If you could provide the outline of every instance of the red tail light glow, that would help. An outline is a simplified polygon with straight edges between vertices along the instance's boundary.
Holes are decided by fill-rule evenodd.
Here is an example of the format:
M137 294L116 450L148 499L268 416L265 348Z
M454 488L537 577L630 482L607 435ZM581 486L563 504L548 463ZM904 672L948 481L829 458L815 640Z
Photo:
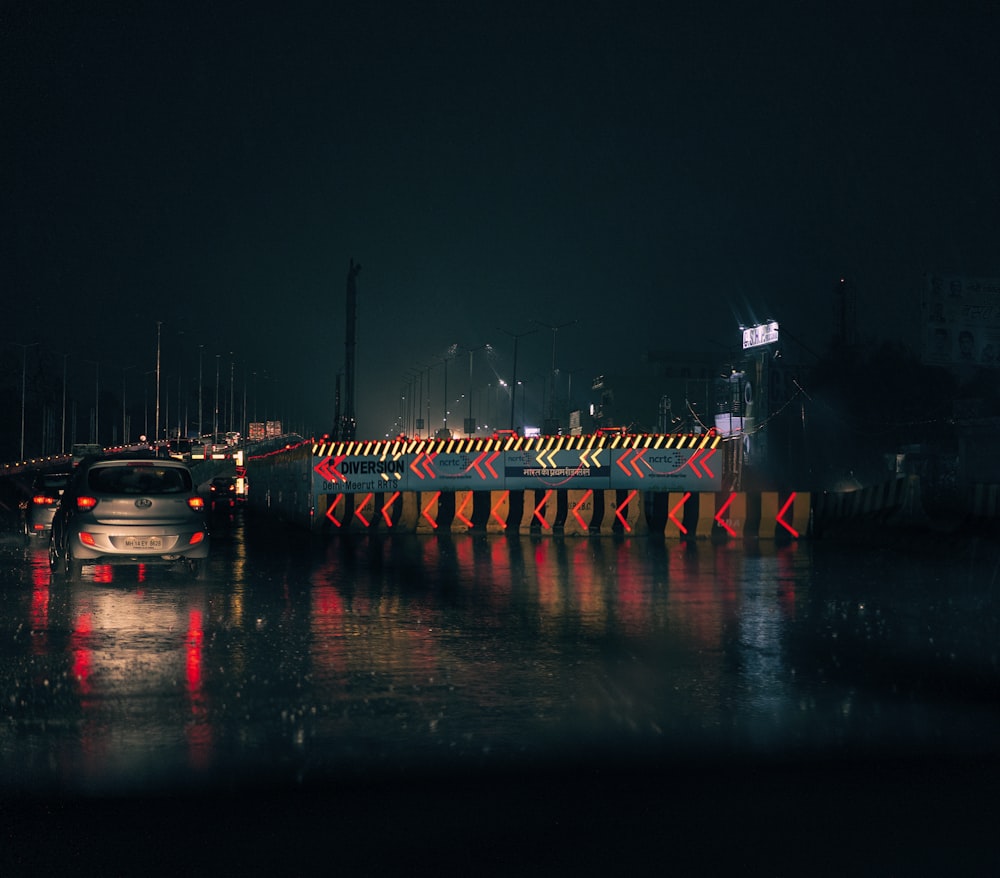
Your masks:
M203 510L205 505L205 502L203 498L199 496L195 496L188 498L188 504L191 509L198 511Z
M203 541L205 537L205 533L199 531L192 535L189 541L189 545L195 545Z
M76 500L77 508L84 511L92 509L97 505L97 498L90 496L79 496Z
M79 532L79 538L82 543L89 546L97 546L94 538L90 533L86 532Z
M53 498L45 495L40 494L32 497L32 503L35 505L53 505L58 502L57 498Z

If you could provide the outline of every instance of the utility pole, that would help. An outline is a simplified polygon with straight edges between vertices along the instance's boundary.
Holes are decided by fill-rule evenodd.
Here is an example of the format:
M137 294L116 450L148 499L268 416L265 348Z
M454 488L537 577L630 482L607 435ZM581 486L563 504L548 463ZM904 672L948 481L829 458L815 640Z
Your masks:
M515 402L517 383L517 365L518 343L520 338L534 333L538 330L530 330L520 333L513 333L503 329L499 330L514 339L513 360L511 387L510 424L510 429L514 430L515 408Z
M548 324L536 319L532 321L552 331L551 366L551 385L548 416L550 421L555 419L556 377L557 372L556 367L556 335L559 330L577 323L577 319L556 325Z
M162 321L156 321L157 331L156 372L155 392L156 390L154 425L153 447L155 448L159 438L160 408L160 380L161 358L161 333Z

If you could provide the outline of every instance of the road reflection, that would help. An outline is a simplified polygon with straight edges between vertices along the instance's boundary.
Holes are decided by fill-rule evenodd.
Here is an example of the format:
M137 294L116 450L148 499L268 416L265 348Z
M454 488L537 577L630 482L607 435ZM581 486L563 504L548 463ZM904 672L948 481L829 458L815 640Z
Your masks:
M882 653L909 642L909 617L923 614L922 604L892 608L878 564L860 573L867 621L882 613L876 630L827 591L852 561L834 552L818 562L815 546L689 544L639 538L548 538L456 535L357 537L312 542L235 518L216 528L207 579L159 568L86 565L80 582L52 580L43 548L31 545L4 577L3 629L12 633L0 672L9 719L0 732L3 779L14 785L152 789L225 776L293 776L433 760L611 749L770 750L903 735L940 741L944 729L985 738L980 712L955 725L944 709L897 703L882 690L866 692L862 672L830 685L863 643L882 637Z

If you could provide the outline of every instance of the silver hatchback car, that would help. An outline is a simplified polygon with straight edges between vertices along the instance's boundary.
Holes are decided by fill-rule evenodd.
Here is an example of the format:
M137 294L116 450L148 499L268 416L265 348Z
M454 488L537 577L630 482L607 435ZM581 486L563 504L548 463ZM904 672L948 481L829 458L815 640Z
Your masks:
M67 486L53 521L49 550L49 563L52 571L73 578L79 577L83 562L113 564L183 564L196 576L202 575L210 547L204 500L198 493L189 468L182 462L140 454L88 460L82 463Z

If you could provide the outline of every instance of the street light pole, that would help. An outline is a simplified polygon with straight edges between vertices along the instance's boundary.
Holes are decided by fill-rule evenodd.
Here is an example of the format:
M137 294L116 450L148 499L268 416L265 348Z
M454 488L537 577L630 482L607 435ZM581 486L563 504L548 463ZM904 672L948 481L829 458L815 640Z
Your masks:
M95 365L95 395L94 418L94 433L92 437L89 437L94 443L100 443L99 432L99 394L100 390L99 383L99 361L83 359L83 362Z
M215 443L218 432L219 402L219 390L220 362L221 354L216 354L216 370L215 393L215 403L213 425L213 432L212 443Z
M66 418L67 388L67 361L69 354L63 354L64 363L63 370L62 412L61 427L61 454L65 454Z
M549 419L554 419L554 413L556 389L556 335L559 330L577 323L577 319L556 325L548 324L536 319L532 321L552 331L551 368L551 390L549 404Z
M475 429L473 419L473 406L472 402L473 390L473 356L476 351L492 348L488 342L476 348L471 348L468 350L469 356L469 381L468 404L468 416L466 426L466 435L471 436L475 434Z
M198 435L199 439L204 434L203 413L203 376L202 363L204 344L199 344L199 361L198 384Z
M501 329L501 331L514 339L513 362L512 370L511 389L510 424L510 429L514 430L516 389L518 384L517 379L517 363L518 343L520 338L527 335L532 334L538 330L530 330L517 334ZM522 406L522 421L523 419L523 404Z
M11 342L11 345L22 347L22 371L21 394L21 413L20 436L20 459L24 461L25 432L26 412L26 353L28 348L38 345L39 342L25 344L21 343Z
M128 371L136 367L134 364L123 368L122 387L122 447L129 445L126 398L126 379Z
M153 446L155 447L159 437L160 409L160 379L161 357L161 333L162 321L156 321L157 331L156 374L155 390L156 388L154 429Z

